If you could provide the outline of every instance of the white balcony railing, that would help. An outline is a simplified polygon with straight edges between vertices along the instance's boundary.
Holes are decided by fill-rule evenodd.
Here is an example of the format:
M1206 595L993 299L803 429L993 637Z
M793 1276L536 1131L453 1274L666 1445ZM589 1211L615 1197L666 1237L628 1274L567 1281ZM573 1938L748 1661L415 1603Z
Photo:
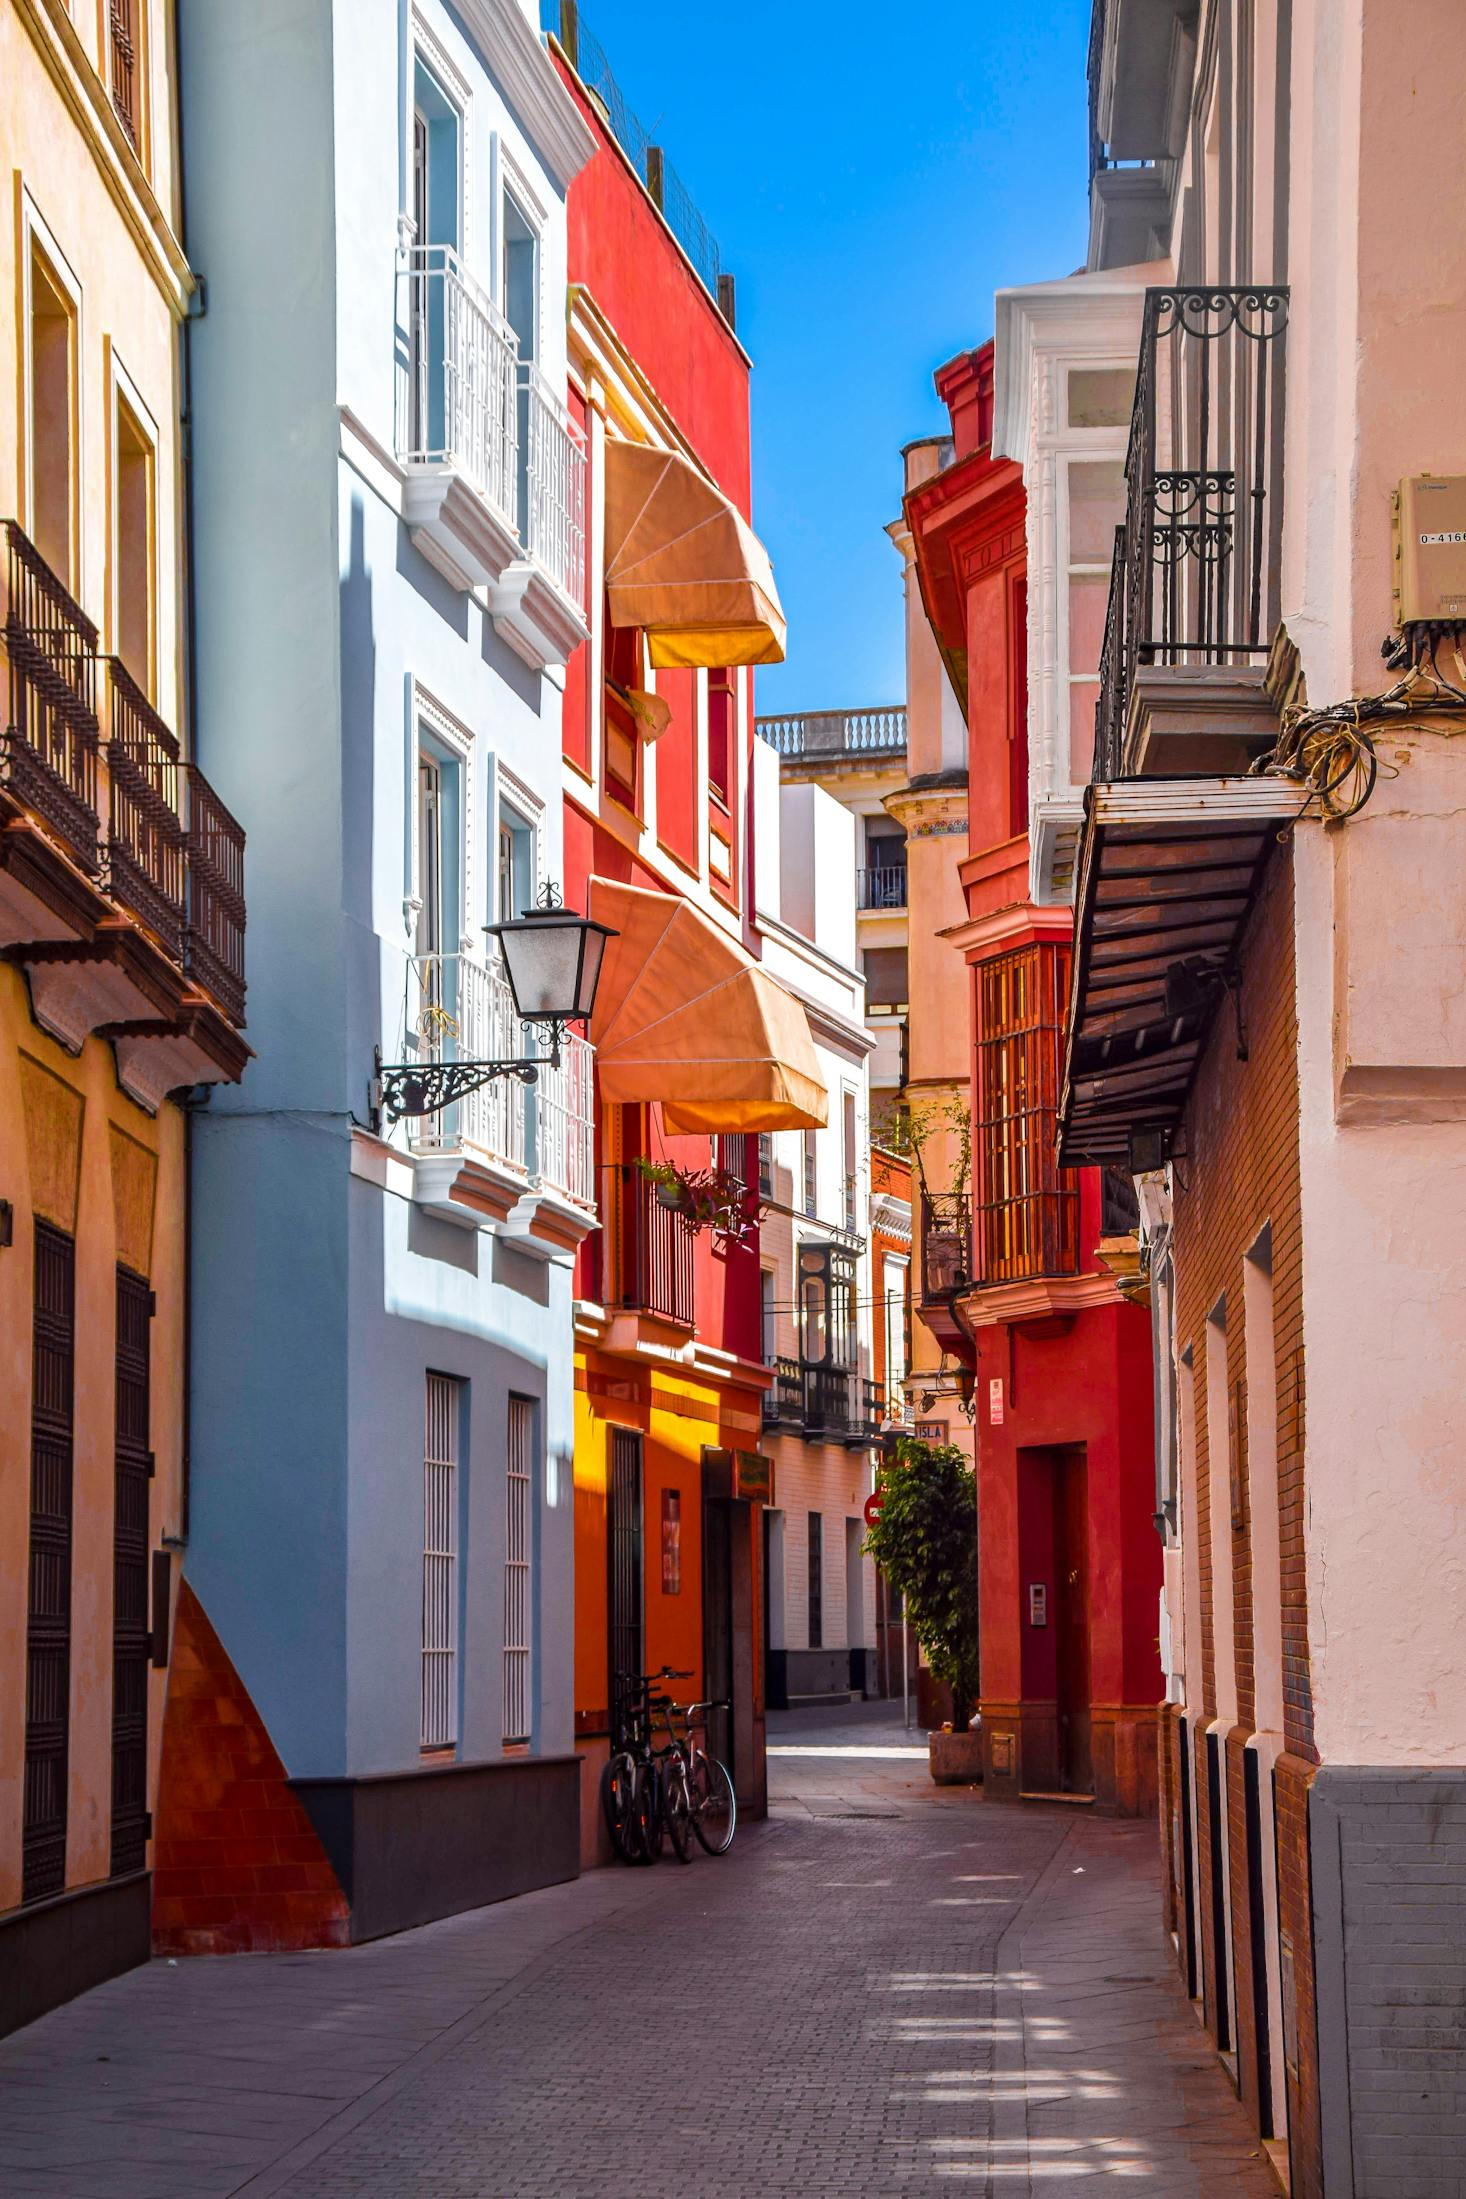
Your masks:
M437 1114L409 1119L409 1142L414 1153L431 1154L468 1149L523 1173L530 1182L557 1190L589 1210L596 1204L592 1102L592 1049L585 1039L568 1033L558 1070L544 1060L532 1087L513 1077L495 1078ZM460 954L415 956L410 962L405 1059L511 1060L542 1051L541 1037L518 1021L503 969Z
M518 495L518 359L516 335L485 291L473 280L452 247L411 245L399 257L406 288L407 370L402 391L398 438L399 456L410 465L452 466L514 528Z
M584 437L547 381L531 363L519 363L523 431L526 455L521 533L526 552L573 603L580 605L584 598L586 465Z

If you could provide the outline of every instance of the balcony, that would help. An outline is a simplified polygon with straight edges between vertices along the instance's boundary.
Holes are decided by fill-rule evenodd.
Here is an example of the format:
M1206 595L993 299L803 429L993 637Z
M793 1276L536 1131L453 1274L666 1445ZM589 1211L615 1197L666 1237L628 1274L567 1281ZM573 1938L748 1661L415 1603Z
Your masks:
M847 1367L781 1357L775 1361L775 1379L763 1402L763 1422L768 1429L783 1426L801 1433L808 1440L864 1448L878 1442L883 1416L877 1385Z
M902 864L858 868L857 873L858 906L863 911L904 911L908 906L907 868Z
M443 1217L470 1228L493 1222L508 1239L540 1258L570 1249L594 1226L595 1192L591 1048L584 1038L567 1033L558 1069L543 1059L534 1084L498 1077L433 1114L408 1119L408 1144L415 1161L417 1201ZM507 1060L536 1054L539 1039L515 1015L511 992L501 967L460 954L414 956L409 965L404 1059L443 1061Z
M521 553L489 587L489 606L498 632L522 659L538 670L565 661L589 634L585 610L586 502L586 453L584 436L544 377L530 362L516 362L518 457L515 510Z
M8 705L0 755L0 942L25 969L36 1020L73 1053L95 1032L112 1040L121 1086L150 1110L181 1085L238 1079L249 1053L238 1034L244 1011L243 833L198 772L180 758L176 739L118 660L99 658L95 628L16 523L3 523L3 637ZM213 877L216 846L228 876Z
M563 663L585 638L586 458L584 437L538 368L520 357L515 331L450 246L406 244L397 255L405 354L398 389L397 450L405 471L403 510L414 541L425 557L459 590L484 587L495 629L520 658L536 670Z
M784 758L807 763L870 761L883 758L895 760L904 756L907 744L906 711L903 705L862 710L788 714L756 718L754 730Z
M634 1166L622 1166L616 1171L619 1206L620 1240L620 1307L647 1314L690 1330L694 1324L694 1238L677 1214L657 1197L656 1188Z
M1152 289L1146 293L1141 351L1126 466L1127 514L1116 536L1100 673L1093 778L1102 785L1124 777L1237 771L1276 736L1276 724L1261 688L1266 659L1279 619L1283 373L1288 301L1286 288L1255 287Z

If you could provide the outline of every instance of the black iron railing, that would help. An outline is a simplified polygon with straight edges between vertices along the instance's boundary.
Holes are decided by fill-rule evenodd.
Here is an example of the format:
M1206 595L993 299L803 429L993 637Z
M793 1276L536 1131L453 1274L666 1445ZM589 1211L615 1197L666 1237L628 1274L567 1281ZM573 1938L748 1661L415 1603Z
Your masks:
M107 886L113 897L152 931L173 959L182 959L186 918L186 859L184 826L181 821L183 772L175 739L118 658L107 661L109 728L106 756L110 788Z
M693 1325L694 1240L679 1214L661 1202L656 1187L633 1166L621 1168L621 1254L620 1301L623 1306L654 1314L689 1327Z
M762 1410L764 1424L770 1426L781 1424L799 1424L803 1417L803 1392L800 1364L796 1359L780 1356L774 1362L775 1374L774 1383L764 1396Z
M234 1022L243 1024L245 1001L245 963L244 832L196 766L189 765L187 837L188 893L184 956L185 973L217 1001Z
M3 528L5 543L4 641L8 667L8 714L0 756L0 771L13 794L42 819L85 872L96 872L99 860L96 687L97 631L18 525L7 521Z
M907 868L903 865L861 867L857 873L859 907L864 910L904 909L907 905Z
M1138 668L1158 663L1175 667L1227 666L1265 658L1279 618L1282 441L1287 288L1255 285L1150 289L1146 294L1138 373L1126 466L1127 519L1117 534L1101 671L1093 776L1102 782L1122 775L1130 694Z
M929 1302L952 1297L972 1281L972 1220L970 1195L964 1192L924 1193L921 1200L921 1265L923 1300Z
M755 720L755 731L784 757L831 757L904 753L907 743L906 711L903 705L860 710L799 713L760 717Z

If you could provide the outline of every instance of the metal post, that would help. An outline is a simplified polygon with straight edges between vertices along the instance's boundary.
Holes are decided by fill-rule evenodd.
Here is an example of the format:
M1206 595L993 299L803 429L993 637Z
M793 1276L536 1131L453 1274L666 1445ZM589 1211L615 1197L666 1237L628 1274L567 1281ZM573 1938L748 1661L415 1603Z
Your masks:
M903 1592L901 1604L903 1681L903 1728L909 1733L911 1726L911 1713L909 1697L909 1640L906 1607Z

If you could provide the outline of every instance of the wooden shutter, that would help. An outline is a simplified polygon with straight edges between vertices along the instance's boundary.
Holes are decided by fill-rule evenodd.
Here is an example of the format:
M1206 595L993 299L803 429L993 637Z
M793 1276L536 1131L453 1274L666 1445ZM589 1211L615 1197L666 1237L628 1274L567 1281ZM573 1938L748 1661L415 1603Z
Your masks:
M114 1877L144 1868L147 1835L146 1782L149 1645L148 1641L150 1428L150 1345L151 1291L143 1278L119 1266L116 1279L115 1460L111 1871Z
M530 1399L509 1398L506 1470L506 1532L504 1582L504 1669L503 1738L506 1744L527 1742L532 1736L533 1490L535 1406Z
M67 1813L71 1599L75 1249L72 1237L39 1219L35 1224L30 1548L27 1641L27 1685L22 1850L22 1899L33 1902L64 1889Z
M421 1745L425 1748L449 1747L457 1741L457 1558L458 1552L460 1383L452 1377L430 1372L426 1377L424 1468Z

